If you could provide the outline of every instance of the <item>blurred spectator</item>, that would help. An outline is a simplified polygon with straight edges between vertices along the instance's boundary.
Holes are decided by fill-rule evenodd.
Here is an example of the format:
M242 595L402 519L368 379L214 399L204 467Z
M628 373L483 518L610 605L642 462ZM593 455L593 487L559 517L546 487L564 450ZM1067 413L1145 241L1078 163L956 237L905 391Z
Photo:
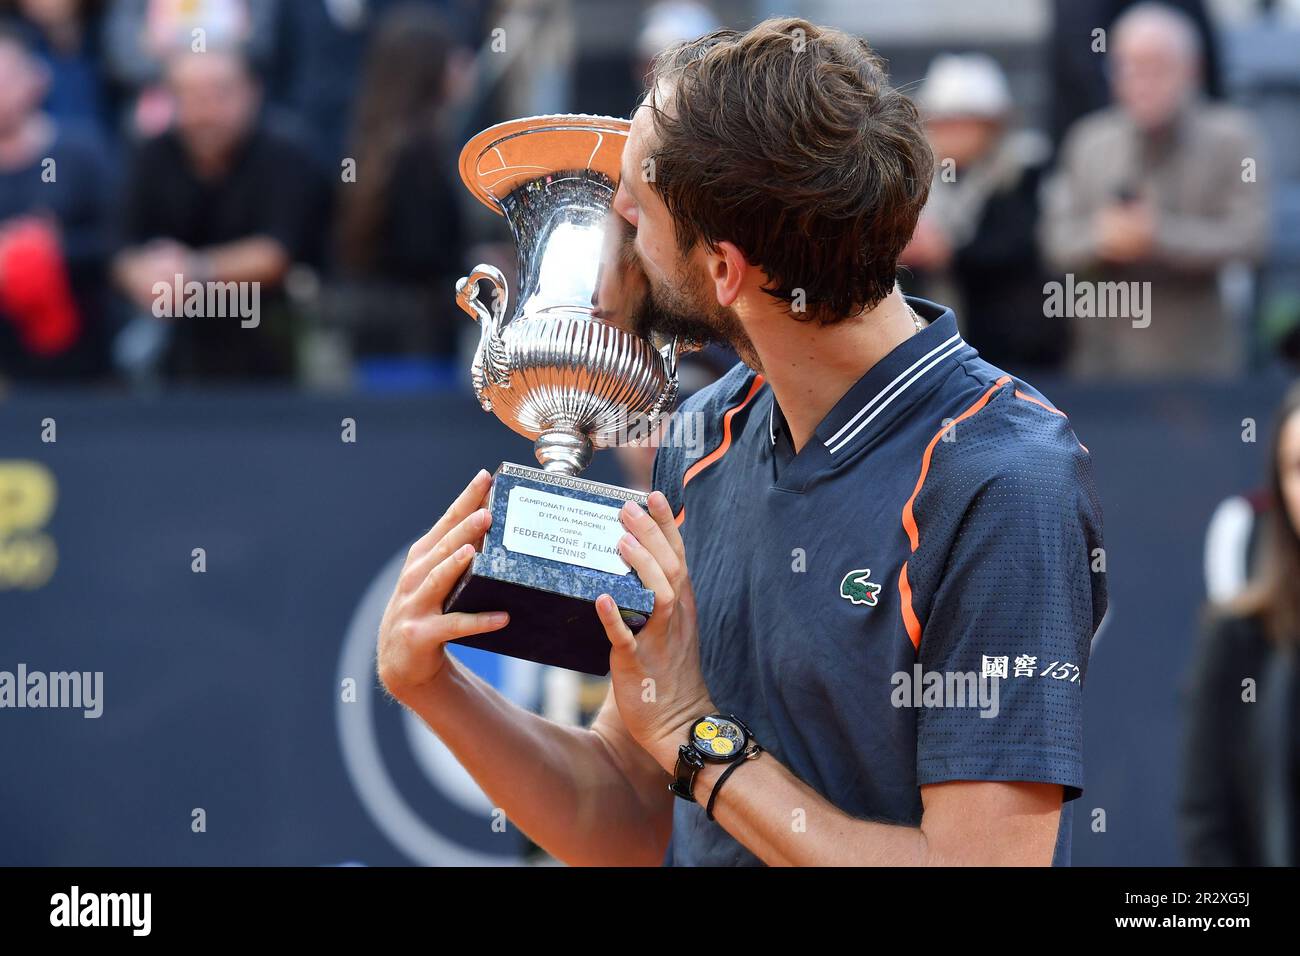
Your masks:
M39 110L48 83L49 72L30 52L21 33L0 26L0 375L26 379L87 378L106 371L105 331L101 324L104 294L105 225L108 182L94 142L67 129Z
M635 41L633 67L634 95L638 95L643 91L652 61L658 54L679 43L700 37L719 29L722 25L708 5L692 0L658 0L647 7L643 16L641 29Z
M207 53L180 53L168 61L167 84L176 104L175 128L140 145L133 160L122 213L123 248L114 261L114 275L121 290L138 310L148 314L144 323L169 323L172 333L165 366L170 376L188 379L289 378L294 367L294 344L282 285L292 263L319 261L327 195L321 174L303 148L258 123L260 90L245 59L238 52L209 49ZM176 276L202 283L258 283L260 314L256 327L245 327L238 317L202 314L156 319L158 296L154 283L172 284Z
M132 137L157 135L171 122L173 105L162 82L166 62L178 52L241 48L256 71L266 71L276 49L280 0L113 0L105 22L104 49L106 67L126 105L125 125Z
M1046 279L1038 252L1035 230L1039 215L1038 194L1048 147L1039 136L1011 131L1012 103L1005 76L996 61L984 54L940 55L931 65L917 98L937 162L929 200L901 262L913 271L916 279L903 278L904 287L953 307L962 322L964 334L986 359L1016 373L1055 369L1063 362L1069 346L1068 324L1063 317L1045 316L1043 287Z
M1254 293L1256 306L1253 328L1251 357L1255 366L1267 365L1275 356L1300 369L1300 0L1237 0L1242 15L1224 35L1228 83L1234 102L1248 111L1265 137L1269 159L1270 184L1273 190L1272 213L1272 239L1267 262L1256 276L1256 287L1241 291Z
M114 126L109 93L102 68L100 45L101 31L101 5L93 0L15 0L7 6L16 14L15 20L30 32L32 49L49 70L50 79L44 107L45 112L63 125L82 126L107 141L111 138Z
M1116 105L1079 121L1066 138L1057 175L1050 185L1041 236L1051 265L1068 274L1067 291L1079 280L1126 283L1129 315L1075 318L1074 372L1084 376L1231 376L1241 372L1244 335L1234 327L1219 297L1219 272L1228 262L1261 260L1268 244L1268 199L1261 139L1244 113L1226 106L1210 105L1196 95L1200 40L1184 13L1150 2L1126 12L1111 31L1110 61ZM1106 290L1093 286L1099 304ZM1142 300L1145 315L1133 306Z
M1269 467L1273 507L1265 514L1258 566L1248 589L1228 604L1218 606L1196 649L1183 700L1186 722L1180 818L1186 860L1190 865L1294 866L1300 863L1300 668L1300 461L1300 386L1293 386L1279 411Z
M443 125L451 39L438 13L424 6L410 5L390 10L379 26L366 62L359 94L351 151L356 163L355 177L345 178L339 189L338 248L339 273L347 286L333 290L349 313L346 320L355 329L354 354L358 356L422 354L454 359L464 316L455 305L454 284L464 272L460 184L454 168L459 144L448 143Z
M389 10L418 3L439 14L453 44L450 50L450 81L458 84L469 80L473 58L472 45L477 42L484 18L488 16L493 5L469 0L298 0L281 4L277 36L279 46L271 66L271 102L300 119L311 135L312 148L324 166L337 170L345 151L348 132L356 126L357 86L371 38ZM457 89L451 99L466 95Z
M1083 116L1105 107L1109 101L1109 91L1104 69L1105 49L1098 49L1097 30L1109 31L1125 11L1137 4L1140 0L1054 0L1052 28L1048 41L1048 65L1052 94L1051 131L1054 145L1059 146L1066 132ZM1168 0L1170 6L1184 11L1195 25L1202 54L1198 81L1208 98L1219 99L1224 94L1218 40L1210 20L1205 0Z

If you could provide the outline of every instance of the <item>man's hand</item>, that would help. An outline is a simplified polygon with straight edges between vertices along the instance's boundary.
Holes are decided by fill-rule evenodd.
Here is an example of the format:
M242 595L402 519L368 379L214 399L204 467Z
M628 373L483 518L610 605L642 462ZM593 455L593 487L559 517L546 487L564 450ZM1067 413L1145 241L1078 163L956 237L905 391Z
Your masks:
M1096 242L1099 255L1107 261L1122 264L1137 262L1149 256L1154 246L1157 223L1157 215L1154 207L1148 201L1134 201L1110 206L1099 211L1095 222Z
M491 513L483 508L492 481L489 472L480 471L431 530L412 546L380 626L377 653L378 675L391 694L400 701L429 684L446 668L445 642L500 629L509 622L505 612L443 614L443 605L452 587L467 567L491 522Z
M158 239L137 248L122 253L115 264L115 274L122 291L139 308L150 312L157 294L154 289L155 282L164 282L171 286L177 273L188 279L187 270L191 254L190 250L184 245L169 239Z
M620 616L612 596L600 595L595 606L611 644L611 683L621 718L634 739L670 774L689 725L695 718L715 710L701 672L695 602L686 567L685 549L666 498L658 490L649 496L649 514L630 501L621 511L621 519L629 531L620 541L620 555L638 574L644 586L654 592L654 611L635 637Z

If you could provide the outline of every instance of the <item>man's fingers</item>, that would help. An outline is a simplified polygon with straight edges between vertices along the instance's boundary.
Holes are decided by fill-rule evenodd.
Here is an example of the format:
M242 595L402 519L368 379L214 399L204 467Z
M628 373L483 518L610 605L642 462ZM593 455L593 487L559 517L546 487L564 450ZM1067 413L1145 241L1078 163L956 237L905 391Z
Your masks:
M455 551L466 544L471 544L477 549L491 521L491 512L486 509L480 509L469 514L424 554L414 559L409 559L402 571L398 587L407 593L418 588L434 567Z
M655 593L654 614L659 614L665 609L671 608L676 598L675 592L655 557L629 532L619 540L619 550L622 557L637 573L643 585Z
M676 582L685 567L672 548L659 525L653 518L633 502L629 502L622 510L620 515L623 523L641 545L645 549L652 555L668 582ZM643 577L643 583L650 587Z
M491 486L491 474L481 469L431 529L413 544L409 553L410 557L420 557L430 550L453 528L473 512L484 505L487 494Z
M637 642L634 636L620 615L615 601L609 594L603 594L598 597L595 606L599 617L609 639L613 650L630 653L635 651Z
M509 615L505 612L456 612L449 614L441 615L438 619L439 636L441 640L448 641L501 629L509 623Z
M656 522L679 562L677 576L671 579L674 583L678 608L686 608L690 613L694 614L694 604L693 591L688 577L687 560L684 542L668 499L661 491L654 491L649 496L648 503L651 516Z
M684 568L687 563L684 543L668 500L662 492L656 490L649 495L648 502L650 515L658 525L662 533Z
M509 623L509 615L505 612L457 612L404 623L401 635L404 643L403 653L418 655L432 651L436 646L458 639L501 629Z
M441 614L446 599L451 589L469 565L476 552L472 544L464 544L432 569L419 587L411 596L410 600L416 609L430 608Z

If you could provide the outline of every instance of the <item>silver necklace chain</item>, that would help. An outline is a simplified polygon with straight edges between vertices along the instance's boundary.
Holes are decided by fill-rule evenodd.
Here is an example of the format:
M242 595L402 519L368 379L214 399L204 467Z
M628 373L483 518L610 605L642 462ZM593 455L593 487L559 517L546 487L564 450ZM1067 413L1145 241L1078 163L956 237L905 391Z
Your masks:
M923 331L925 327L919 315L909 304L905 303L910 314L913 320L914 325L917 332Z

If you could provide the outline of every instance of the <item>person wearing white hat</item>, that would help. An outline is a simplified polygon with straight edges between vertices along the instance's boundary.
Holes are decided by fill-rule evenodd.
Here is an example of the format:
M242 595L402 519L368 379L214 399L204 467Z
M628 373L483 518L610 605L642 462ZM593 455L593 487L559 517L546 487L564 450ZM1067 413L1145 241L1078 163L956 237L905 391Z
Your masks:
M639 83L643 82L653 59L661 52L677 44L715 31L722 25L707 5L696 0L660 0L649 5L643 15L641 28L635 40L633 66L634 78Z
M918 104L931 121L947 118L981 118L1000 121L1005 119L1012 110L1012 101L1004 73L993 58L983 53L941 54L931 63L917 99Z
M941 54L931 63L916 99L925 119L927 133L937 161L929 201L901 261L914 273L911 282L930 298L961 302L968 339L1005 368L1051 370L1063 363L1069 343L1065 323L1043 317L1041 300L1044 277L1035 239L1038 188L1047 151L1045 138L1011 130L1015 109L1005 74L994 59L983 53Z

